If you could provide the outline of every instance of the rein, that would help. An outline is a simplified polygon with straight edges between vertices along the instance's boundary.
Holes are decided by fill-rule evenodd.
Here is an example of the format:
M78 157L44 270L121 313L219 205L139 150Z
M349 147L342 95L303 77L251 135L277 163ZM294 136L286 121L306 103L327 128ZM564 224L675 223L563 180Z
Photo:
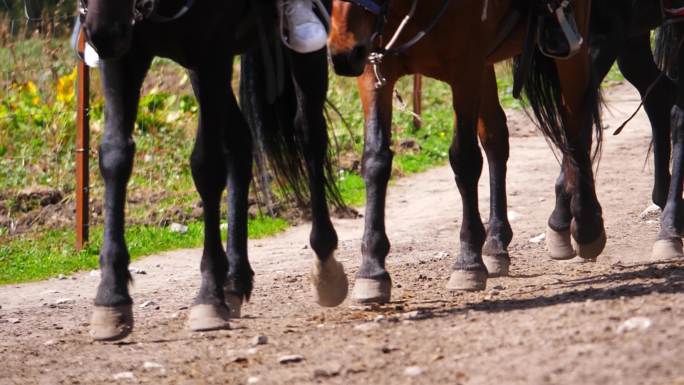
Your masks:
M443 0L442 6L433 17L430 22L408 41L397 47L395 45L404 30L415 13L417 6L419 0L413 0L409 13L403 19L399 26L390 39L387 45L375 47L369 55L368 59L373 68L376 79L375 88L377 89L382 87L386 84L386 80L382 75L380 67L385 56L398 56L418 43L431 31L446 12L450 4L451 0ZM375 31L371 38L371 43L377 39L381 39L383 35L383 31L388 18L390 0L386 0L381 5L372 0L343 0L361 7L376 17Z

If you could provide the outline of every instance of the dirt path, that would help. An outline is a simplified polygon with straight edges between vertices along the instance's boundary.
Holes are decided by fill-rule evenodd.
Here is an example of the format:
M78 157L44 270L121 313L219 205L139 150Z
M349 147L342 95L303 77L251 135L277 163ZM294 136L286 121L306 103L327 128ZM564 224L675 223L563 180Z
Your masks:
M294 384L317 383L350 384L684 384L684 261L659 263L649 262L651 245L659 228L655 218L640 219L639 215L650 203L651 171L643 164L650 137L647 120L642 113L619 137L608 136L598 178L599 198L603 205L609 239L607 249L595 264L549 261L542 245L529 240L543 232L553 204L553 184L559 168L542 137L513 138L509 180L509 200L515 235L510 249L513 260L511 277L490 280L485 293L452 295L444 289L458 241L460 202L450 168L442 167L398 181L390 190L387 227L393 244L389 265L395 284L392 304L377 308L350 307L348 303L336 309L322 309L310 302L307 275L312 254L307 247L308 225L296 227L279 236L251 243L250 255L257 275L254 299L243 309L244 318L233 322L233 330L195 335L184 330L187 307L198 287L199 250L183 250L144 259L131 267L147 274L135 274L136 332L121 344L92 343L87 334L89 308L98 275L86 273L58 280L0 288L0 358L0 384L178 383L183 384ZM362 219L335 221L341 240L338 256L352 277L358 264ZM607 124L615 128L637 105L637 97L629 87L619 86L608 91ZM528 131L528 124L519 112L511 115L513 131ZM482 216L488 217L486 170L481 181ZM278 362L281 355L300 354L304 361L285 365ZM250 341L257 335L268 336L268 343L254 347ZM622 330L627 319L644 330Z

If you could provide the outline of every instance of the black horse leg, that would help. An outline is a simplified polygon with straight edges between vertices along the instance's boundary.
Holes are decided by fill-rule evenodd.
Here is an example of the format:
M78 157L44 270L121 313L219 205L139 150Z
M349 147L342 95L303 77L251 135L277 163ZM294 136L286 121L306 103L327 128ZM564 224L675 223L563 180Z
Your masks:
M478 205L478 181L482 171L483 159L477 141L477 121L479 105L479 95L467 94L463 91L468 87L463 87L459 84L452 84L454 109L457 115L453 141L449 153L450 162L461 197L463 210L463 220L460 233L460 252L454 264L452 273L446 288L456 291L470 291L485 290L488 273L482 258L482 249L486 234L480 215Z
M132 300L129 294L128 286L131 279L128 269L130 259L124 236L125 219L124 214L126 195L126 186L132 172L135 146L132 136L142 82L152 59L129 55L121 59L105 62L100 70L105 99L105 131L100 147L100 169L105 185L105 212L104 235L100 256L101 280L97 291L90 329L91 335L97 340L114 340L123 338L130 333L133 327Z
M312 226L310 236L310 244L317 258L314 262L311 277L314 300L321 306L336 306L343 302L348 292L348 282L342 264L336 261L334 254L338 241L337 235L330 218L325 189L326 178L325 161L328 149L327 126L323 112L327 93L328 78L327 55L325 50L303 55L287 50L290 54L290 63L299 107L295 120L297 132L303 143L311 197Z
M249 300L253 289L253 278L254 274L248 259L248 197L250 184L252 176L252 145L251 134L239 109L231 108L229 117L230 129L226 131L225 137L227 152L228 190L228 235L227 245L228 267L228 276L224 290L225 299L230 309L232 318L239 318L241 314L241 308L243 300ZM231 93L229 105L233 106L237 105L234 97Z
M670 182L670 172L669 168L671 151L670 136L670 112L674 103L675 87L669 78L663 77L655 84L661 73L654 62L650 44L650 34L646 33L630 38L618 57L618 65L625 78L638 89L642 98L646 96L648 89L653 86L652 90L644 102L644 107L651 124L653 136L654 164L654 185L652 195L653 202L662 208L665 208Z
M483 249L483 258L490 277L507 276L509 271L510 259L507 248L511 241L513 235L507 214L506 178L507 162L509 155L509 134L506 122L506 116L499 102L495 75L493 67L489 67L484 73L482 101L479 114L478 131L481 143L486 153L489 167L490 189L490 214L487 232L487 236Z
M667 202L661 216L661 229L653 249L653 257L659 259L683 258L681 237L684 231L684 203L682 199L682 183L684 183L684 77L680 75L678 80L676 102L671 111L671 122L673 153L672 175ZM680 63L684 63L684 50L679 49L678 59Z
M380 89L375 89L373 83L374 77L367 74L359 79L361 94L365 115L365 136L362 168L366 189L366 201L365 224L362 242L362 263L357 274L352 296L356 302L365 303L384 303L389 301L391 297L391 278L385 267L385 261L390 249L390 245L385 228L385 207L387 188L391 172L393 153L390 147L391 135L392 107L392 97L395 81L390 81Z
M189 326L192 331L214 330L228 327L229 310L224 302L224 289L228 268L227 257L222 245L220 235L220 200L226 184L227 169L227 150L225 145L230 117L239 114L237 103L232 95L229 87L230 81L230 64L217 59L216 64L211 64L189 72L193 88L200 105L199 125L194 148L191 157L191 168L194 181L203 203L204 217L204 245L200 268L202 281L200 289L189 315Z
M556 199L554 209L548 220L546 234L546 243L547 249L552 259L561 260L572 259L576 255L571 242L570 228L572 219L570 208L571 195L566 190L566 175L564 170L566 166L567 160L564 156L562 164L561 171L555 183L555 195Z

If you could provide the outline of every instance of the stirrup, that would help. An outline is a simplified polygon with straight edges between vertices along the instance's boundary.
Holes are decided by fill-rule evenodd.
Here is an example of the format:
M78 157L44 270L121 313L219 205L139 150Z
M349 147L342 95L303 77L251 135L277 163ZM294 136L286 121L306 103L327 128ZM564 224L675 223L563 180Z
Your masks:
M568 59L578 53L583 43L583 39L578 29L573 9L569 0L552 0L547 2L546 7L549 14L540 16L539 31L538 33L539 39L538 45L541 52L546 56L556 59Z
M280 18L279 22L280 32L280 36L283 43L288 49L295 50L290 44L286 36L287 36L285 32L284 11L282 7L283 0L279 0L277 5L279 13ZM324 28L328 31L330 30L331 21L331 17L326 8L320 0L311 0L315 7L319 12L323 19Z

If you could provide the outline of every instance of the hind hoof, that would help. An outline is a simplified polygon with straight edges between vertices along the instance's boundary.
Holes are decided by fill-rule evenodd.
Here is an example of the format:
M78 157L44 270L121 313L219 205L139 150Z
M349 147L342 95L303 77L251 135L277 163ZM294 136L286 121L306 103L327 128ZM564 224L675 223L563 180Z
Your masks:
M229 324L230 312L225 304L217 305L201 304L192 306L188 319L188 328L192 331L196 332L205 331L212 331L216 330L229 329Z
M477 270L473 271L459 270L454 270L451 275L446 287L450 291L481 291L485 289L488 276L487 271Z
M388 303L391 298L391 291L392 285L391 280L385 280L362 278L357 278L354 287L352 297L353 301L360 304L368 304L372 303L381 304Z
M680 259L684 258L684 256L682 240L678 238L668 239L658 240L654 243L652 251L652 258L655 260L667 260Z
M90 334L94 340L103 341L111 341L123 339L131 333L134 325L132 305L123 305L113 307L95 306L92 314L90 326Z
M317 259L314 262L311 274L311 284L314 301L321 306L328 307L334 307L340 305L346 298L348 291L348 280L342 264L336 260L332 254L327 260L321 261Z
M571 238L570 229L558 232L547 226L546 235L546 246L552 260L568 260L574 258L576 254L572 244Z
M601 254L605 247L606 243L606 235L604 230L601 234L596 240L587 244L581 244L577 242L573 237L572 242L573 248L576 252L579 257L585 260L590 261L595 261L597 257Z
M509 272L510 264L510 258L508 254L499 254L495 256L483 255L483 260L488 272L488 277L492 278L508 276Z
M225 302L228 307L229 311L229 318L241 318L241 309L243 302L242 296L232 293L226 293L225 296Z

